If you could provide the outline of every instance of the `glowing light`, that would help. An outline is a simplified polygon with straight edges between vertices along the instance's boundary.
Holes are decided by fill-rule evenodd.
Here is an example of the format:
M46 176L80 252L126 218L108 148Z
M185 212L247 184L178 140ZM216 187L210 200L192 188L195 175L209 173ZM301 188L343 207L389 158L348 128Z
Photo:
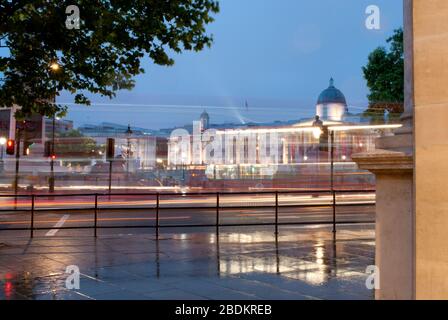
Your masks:
M353 130L372 129L394 129L402 127L402 124L386 124L384 125L363 125L343 126L336 126L328 127L328 130L335 131L344 131Z
M315 127L313 131L313 137L317 139L320 138L321 134L322 134L322 130L318 127Z
M234 129L220 130L216 131L216 133L221 135L230 134L251 133L288 133L309 132L314 132L316 129L316 127L291 127L293 128L288 127L288 128L284 127L286 128L262 128L240 129Z
M0 137L0 145L5 145L7 141L8 140L4 137Z
M160 164L164 162L163 161L161 158L157 158L156 161L156 162Z
M344 154L343 156L342 154L341 159L345 161L346 160L346 156Z
M50 69L55 72L59 70L60 69L60 65L56 62L52 62L50 65Z
M308 159L309 158L305 155L303 158L304 161L307 161Z

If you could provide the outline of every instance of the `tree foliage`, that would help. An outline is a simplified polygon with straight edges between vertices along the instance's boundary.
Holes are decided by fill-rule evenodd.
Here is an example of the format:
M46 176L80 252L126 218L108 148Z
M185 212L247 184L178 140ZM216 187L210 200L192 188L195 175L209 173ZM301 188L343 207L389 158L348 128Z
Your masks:
M76 103L89 105L91 103L84 93L88 92L113 98L117 90L133 88L134 84L133 77L144 72L141 66L141 60L147 55L155 64L169 66L174 63L172 56L185 50L199 51L212 44L212 36L206 33L205 26L213 21L212 14L219 11L218 3L214 0L136 0L132 1L114 0L80 0L75 3L80 9L80 29L68 29L65 24L68 16L65 12L67 6L72 5L72 1L18 1L0 0L0 38L2 47L9 53L0 57L0 79L0 106L9 107L15 104L21 106L20 116L27 116L33 113L49 116L64 114L64 107L53 103L53 99L63 90L74 94ZM51 68L52 63L57 63L60 67L57 71Z
M102 158L100 152L105 152L104 146L99 146L94 139L85 136L77 130L74 129L67 132L62 133L58 134L55 143L55 154L65 162L73 165L80 164L89 164L90 158Z
M403 112L404 90L404 65L403 42L403 29L397 29L391 37L386 40L389 45L389 48L380 47L374 50L368 57L368 64L362 68L370 92L368 96L369 106L365 113L365 115L371 118L375 121L381 121L384 117L386 110L389 115L389 121L397 117Z

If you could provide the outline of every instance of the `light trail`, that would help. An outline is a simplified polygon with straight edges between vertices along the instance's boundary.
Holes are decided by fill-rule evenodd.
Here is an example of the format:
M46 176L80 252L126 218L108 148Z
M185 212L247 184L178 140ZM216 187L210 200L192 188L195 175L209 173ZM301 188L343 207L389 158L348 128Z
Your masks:
M237 204L247 206L254 204L263 205L273 205L274 195L265 195L244 197L221 195L220 201L220 205L227 208ZM297 196L287 195L279 197L279 205L310 204L317 204L328 205L332 203L332 196L328 195L318 196L314 198L309 195L299 195ZM187 196L177 199L164 199L161 195L160 203L163 208L175 208L180 205L213 205L217 202L215 197L204 196L200 199L195 199L191 197ZM35 209L48 209L63 208L69 206L93 206L94 202L90 200L86 201L81 200L75 201L51 201L35 201ZM348 204L373 204L375 201L375 193L370 194L337 195L337 203L341 205ZM129 207L148 206L155 207L156 201L155 200L137 200L105 201L99 201L98 203L101 209L106 209L111 206L125 206ZM29 201L15 203L13 200L7 201L0 202L0 208L6 208L16 206L22 208L30 208Z
M156 220L156 217L125 217L121 218L98 218L97 220L98 222L103 221L121 221L134 220L132 221ZM191 216L175 216L173 217L159 217L159 220L168 220L183 219L183 220L187 219L191 219ZM17 224L28 224L31 222L28 220L21 220L19 221L5 221L0 224L10 225ZM67 221L63 220L67 223L82 222L92 222L94 221L93 217L88 219L71 219ZM35 221L35 224L50 223L58 222L62 219L58 220L47 220ZM63 225L53 226L56 227L60 227Z

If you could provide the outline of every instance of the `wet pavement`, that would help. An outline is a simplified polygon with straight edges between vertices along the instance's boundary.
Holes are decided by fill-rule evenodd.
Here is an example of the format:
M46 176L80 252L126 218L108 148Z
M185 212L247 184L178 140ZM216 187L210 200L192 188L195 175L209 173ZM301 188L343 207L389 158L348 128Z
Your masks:
M218 237L213 229L189 229L163 230L158 241L150 231L135 233L131 230L114 230L95 239L89 231L84 234L29 238L5 232L0 233L0 299L269 299L373 299L374 293L365 286L366 266L374 264L374 224L339 226L336 242L328 226L285 226L280 228L279 236L275 237L272 228L253 227L235 228L222 228ZM66 280L69 275L66 271L68 265L76 265L80 271L80 289L66 289Z

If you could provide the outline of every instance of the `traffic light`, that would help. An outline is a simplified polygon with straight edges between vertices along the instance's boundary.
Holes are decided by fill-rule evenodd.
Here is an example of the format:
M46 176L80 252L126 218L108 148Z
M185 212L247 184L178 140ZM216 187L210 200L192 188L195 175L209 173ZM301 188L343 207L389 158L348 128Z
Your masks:
M6 147L6 154L10 155L14 155L15 153L15 141L11 139L10 138L7 142Z
M107 141L107 158L108 160L112 160L114 158L115 152L115 139L111 138L108 138Z
M51 156L52 142L50 141L45 141L44 152L44 157L49 157Z

